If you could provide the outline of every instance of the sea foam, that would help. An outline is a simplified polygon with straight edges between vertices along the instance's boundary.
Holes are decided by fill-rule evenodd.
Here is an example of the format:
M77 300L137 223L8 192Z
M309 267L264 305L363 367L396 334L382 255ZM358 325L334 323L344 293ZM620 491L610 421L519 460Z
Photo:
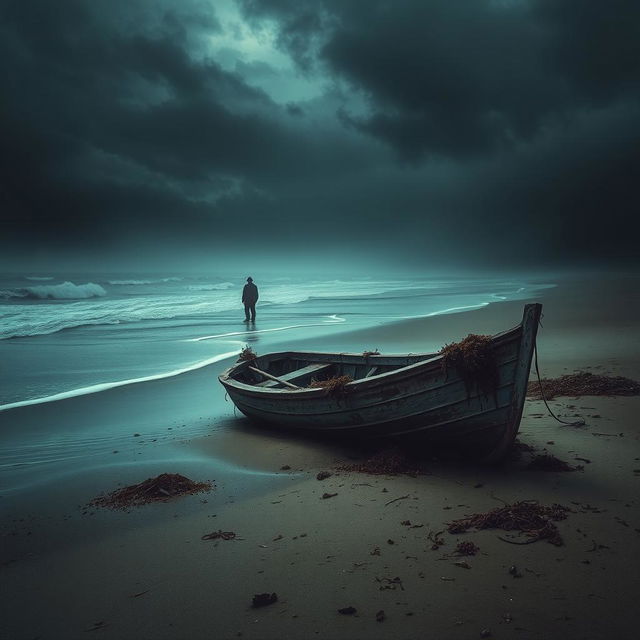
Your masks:
M224 282L223 283L211 284L199 284L189 285L188 289L192 291L204 291L225 290L231 288L235 286L232 282Z
M129 286L144 285L157 284L171 282L177 282L183 279L179 277L165 277L167 278L153 279L133 279L111 280L107 281L108 285L121 286Z

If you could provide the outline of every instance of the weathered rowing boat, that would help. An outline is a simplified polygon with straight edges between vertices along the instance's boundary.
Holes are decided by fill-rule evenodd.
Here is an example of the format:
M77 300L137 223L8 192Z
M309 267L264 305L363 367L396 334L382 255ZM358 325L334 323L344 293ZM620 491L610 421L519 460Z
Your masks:
M488 392L481 384L471 385L457 371L443 366L443 356L439 354L396 355L296 352L272 353L237 363L218 377L239 410L255 422L302 432L315 432L353 437L360 439L382 438L423 440L470 449L486 462L500 461L512 445L519 428L542 304L527 304L520 325L490 338L497 374L492 389ZM338 376L350 376L354 380L337 389L307 386L314 380L326 380Z

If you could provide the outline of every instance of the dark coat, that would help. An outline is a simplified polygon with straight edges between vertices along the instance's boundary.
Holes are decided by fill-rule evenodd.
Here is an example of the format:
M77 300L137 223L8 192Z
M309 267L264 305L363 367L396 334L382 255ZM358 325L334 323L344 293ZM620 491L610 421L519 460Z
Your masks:
M258 300L259 295L257 286L253 283L248 283L243 287L242 302L245 304L255 304Z

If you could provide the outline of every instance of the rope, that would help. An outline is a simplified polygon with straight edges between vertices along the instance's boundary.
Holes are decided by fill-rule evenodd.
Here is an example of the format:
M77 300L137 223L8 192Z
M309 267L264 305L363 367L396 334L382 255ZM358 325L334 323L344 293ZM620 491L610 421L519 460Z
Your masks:
M565 421L557 417L551 409L549 405L545 396L540 374L539 369L538 363L537 340L534 344L534 357L535 367L540 389L540 394L545 405L550 415L556 420L560 423L576 427L584 426L586 421L582 419L572 422Z

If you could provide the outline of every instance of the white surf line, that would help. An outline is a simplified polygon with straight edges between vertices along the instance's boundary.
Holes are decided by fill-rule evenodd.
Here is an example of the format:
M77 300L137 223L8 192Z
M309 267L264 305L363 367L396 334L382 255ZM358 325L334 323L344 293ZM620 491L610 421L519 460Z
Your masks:
M260 333L275 332L293 329L310 327L323 326L327 324L336 324L347 321L336 316L326 316L332 320L326 320L322 323L318 323L295 325L259 330L255 330L232 332L188 339L184 342L195 342L219 338L234 336L260 334Z
M482 308L489 305L489 302L483 302L478 304L458 307L449 308L444 310L429 313L426 317L430 317L440 315L457 312L460 311L477 309Z
M414 319L438 316L446 314L459 312L467 310L476 310L482 308L492 303L488 302L484 302L474 305L455 307L446 309L432 312L422 315L407 316L403 316L399 319Z
M143 382L147 382L177 376L187 372L199 369L214 363L240 354L240 349L221 354L178 370L137 378L113 382L101 383L39 398L32 399L0 405L0 411L38 404L57 401L83 395L96 393L119 387Z

